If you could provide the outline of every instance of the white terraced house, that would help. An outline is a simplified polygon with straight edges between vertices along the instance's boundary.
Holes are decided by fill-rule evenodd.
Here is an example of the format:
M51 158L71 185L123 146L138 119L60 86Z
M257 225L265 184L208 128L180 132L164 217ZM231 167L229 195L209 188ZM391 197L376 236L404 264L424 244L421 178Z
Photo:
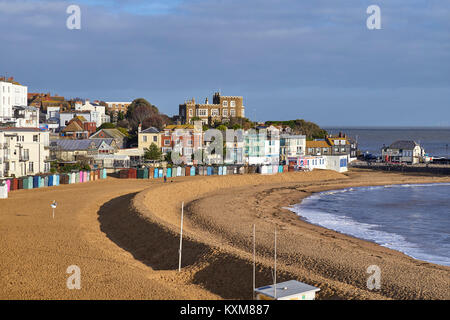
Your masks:
M18 177L48 172L50 169L50 165L47 161L49 158L49 131L42 131L37 128L20 128L14 127L0 128L0 177Z
M4 78L0 78L0 122L5 122L12 121L14 116L13 111L13 106L27 106L27 96L28 90L27 86L23 86L15 82L13 78L6 79Z

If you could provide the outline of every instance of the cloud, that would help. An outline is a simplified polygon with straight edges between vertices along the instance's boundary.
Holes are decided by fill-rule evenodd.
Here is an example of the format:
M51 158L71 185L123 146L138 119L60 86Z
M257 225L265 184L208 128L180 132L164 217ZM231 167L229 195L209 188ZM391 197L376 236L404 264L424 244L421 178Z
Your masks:
M257 109L260 120L276 117L273 111L275 104L285 118L297 118L306 113L313 120L334 111L334 103L344 110L335 116L342 121L363 121L362 104L367 96L385 96L374 100L388 106L408 105L421 114L424 101L420 97L440 93L441 99L433 100L439 111L448 116L448 94L444 91L450 84L450 5L436 0L377 1L382 11L382 30L370 31L366 28L366 9L373 1L360 0L342 1L249 0L119 1L0 1L0 29L9 31L0 33L0 59L9 63L0 65L0 73L7 72L28 85L32 91L45 90L67 95L120 100L143 96L169 113L176 113L179 103L192 96L202 100L219 87L226 94L244 95L249 109ZM65 10L71 3L78 3L82 10L82 30L67 30L65 26L67 17ZM389 92L395 88L403 94L395 98ZM421 116L416 120L433 121L430 116Z

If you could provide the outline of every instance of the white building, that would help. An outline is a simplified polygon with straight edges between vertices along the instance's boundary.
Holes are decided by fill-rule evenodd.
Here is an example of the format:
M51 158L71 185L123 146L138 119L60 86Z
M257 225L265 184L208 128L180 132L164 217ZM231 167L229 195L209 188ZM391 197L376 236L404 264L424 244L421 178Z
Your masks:
M27 106L27 98L28 90L27 86L23 86L15 82L13 78L9 78L8 81L1 77L0 82L0 122L4 122L9 121L13 118L13 106Z
M410 140L400 140L393 143L388 147L384 147L382 150L382 157L385 162L404 163L415 164L419 163L422 158L424 157L425 153L424 149L419 144L414 141Z
M39 109L35 107L29 106L13 106L13 120L15 123L15 127L24 128L38 128L39 126Z
M306 147L306 135L300 135L280 134L280 162L288 164L288 157L300 157L305 155Z
M51 167L47 161L49 158L49 131L42 131L37 128L0 128L0 177L9 177L13 176L18 177L22 176L48 172Z
M101 126L103 123L110 122L110 118L106 113L106 109L105 107L95 103L90 103L90 101L86 99L84 104L83 105L79 102L75 103L75 110L78 111L89 111L91 114L92 121L95 122L97 127Z
M265 128L261 127L257 130L253 129L246 131L244 135L245 147L245 160L247 165L279 164L280 152L280 144L279 129L273 126Z

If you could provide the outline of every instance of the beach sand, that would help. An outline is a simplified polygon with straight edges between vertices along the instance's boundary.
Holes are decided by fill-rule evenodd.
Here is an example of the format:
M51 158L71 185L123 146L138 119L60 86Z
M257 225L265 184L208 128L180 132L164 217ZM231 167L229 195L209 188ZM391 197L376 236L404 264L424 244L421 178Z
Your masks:
M355 186L409 183L449 182L450 177L437 177L354 170L347 174L325 171L287 173L270 176L252 175L169 178L165 184L158 180L121 180L112 178L81 184L12 192L9 199L0 201L0 274L0 299L252 299L252 226L256 223L257 253L257 286L272 284L273 250L273 234L275 225L278 231L277 281L295 279L320 287L318 299L450 299L450 268L412 259L401 253L378 245L306 223L284 207L297 203L313 192ZM367 290L366 281L369 276L366 272L368 265L378 265L381 270L381 290ZM81 290L68 290L66 268L75 264L81 268ZM185 204L182 272L178 273L178 257L180 213L182 200ZM55 220L51 219L50 203L53 199L59 203Z

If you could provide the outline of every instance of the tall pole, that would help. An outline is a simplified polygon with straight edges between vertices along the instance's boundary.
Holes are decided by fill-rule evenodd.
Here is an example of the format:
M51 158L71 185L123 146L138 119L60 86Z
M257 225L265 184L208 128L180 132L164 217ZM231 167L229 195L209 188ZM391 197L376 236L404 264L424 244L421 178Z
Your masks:
M179 257L179 267L178 269L180 273L181 271L181 266L182 248L182 240L183 228L183 224L184 206L184 202L182 202L181 219L181 223L180 240Z
M277 257L277 237L276 228L275 226L274 243L274 294L275 300L277 299L276 282L276 275Z
M256 246L255 229L255 223L253 226L253 295L253 300L255 297L255 287L256 289L255 280L255 275L256 253Z

